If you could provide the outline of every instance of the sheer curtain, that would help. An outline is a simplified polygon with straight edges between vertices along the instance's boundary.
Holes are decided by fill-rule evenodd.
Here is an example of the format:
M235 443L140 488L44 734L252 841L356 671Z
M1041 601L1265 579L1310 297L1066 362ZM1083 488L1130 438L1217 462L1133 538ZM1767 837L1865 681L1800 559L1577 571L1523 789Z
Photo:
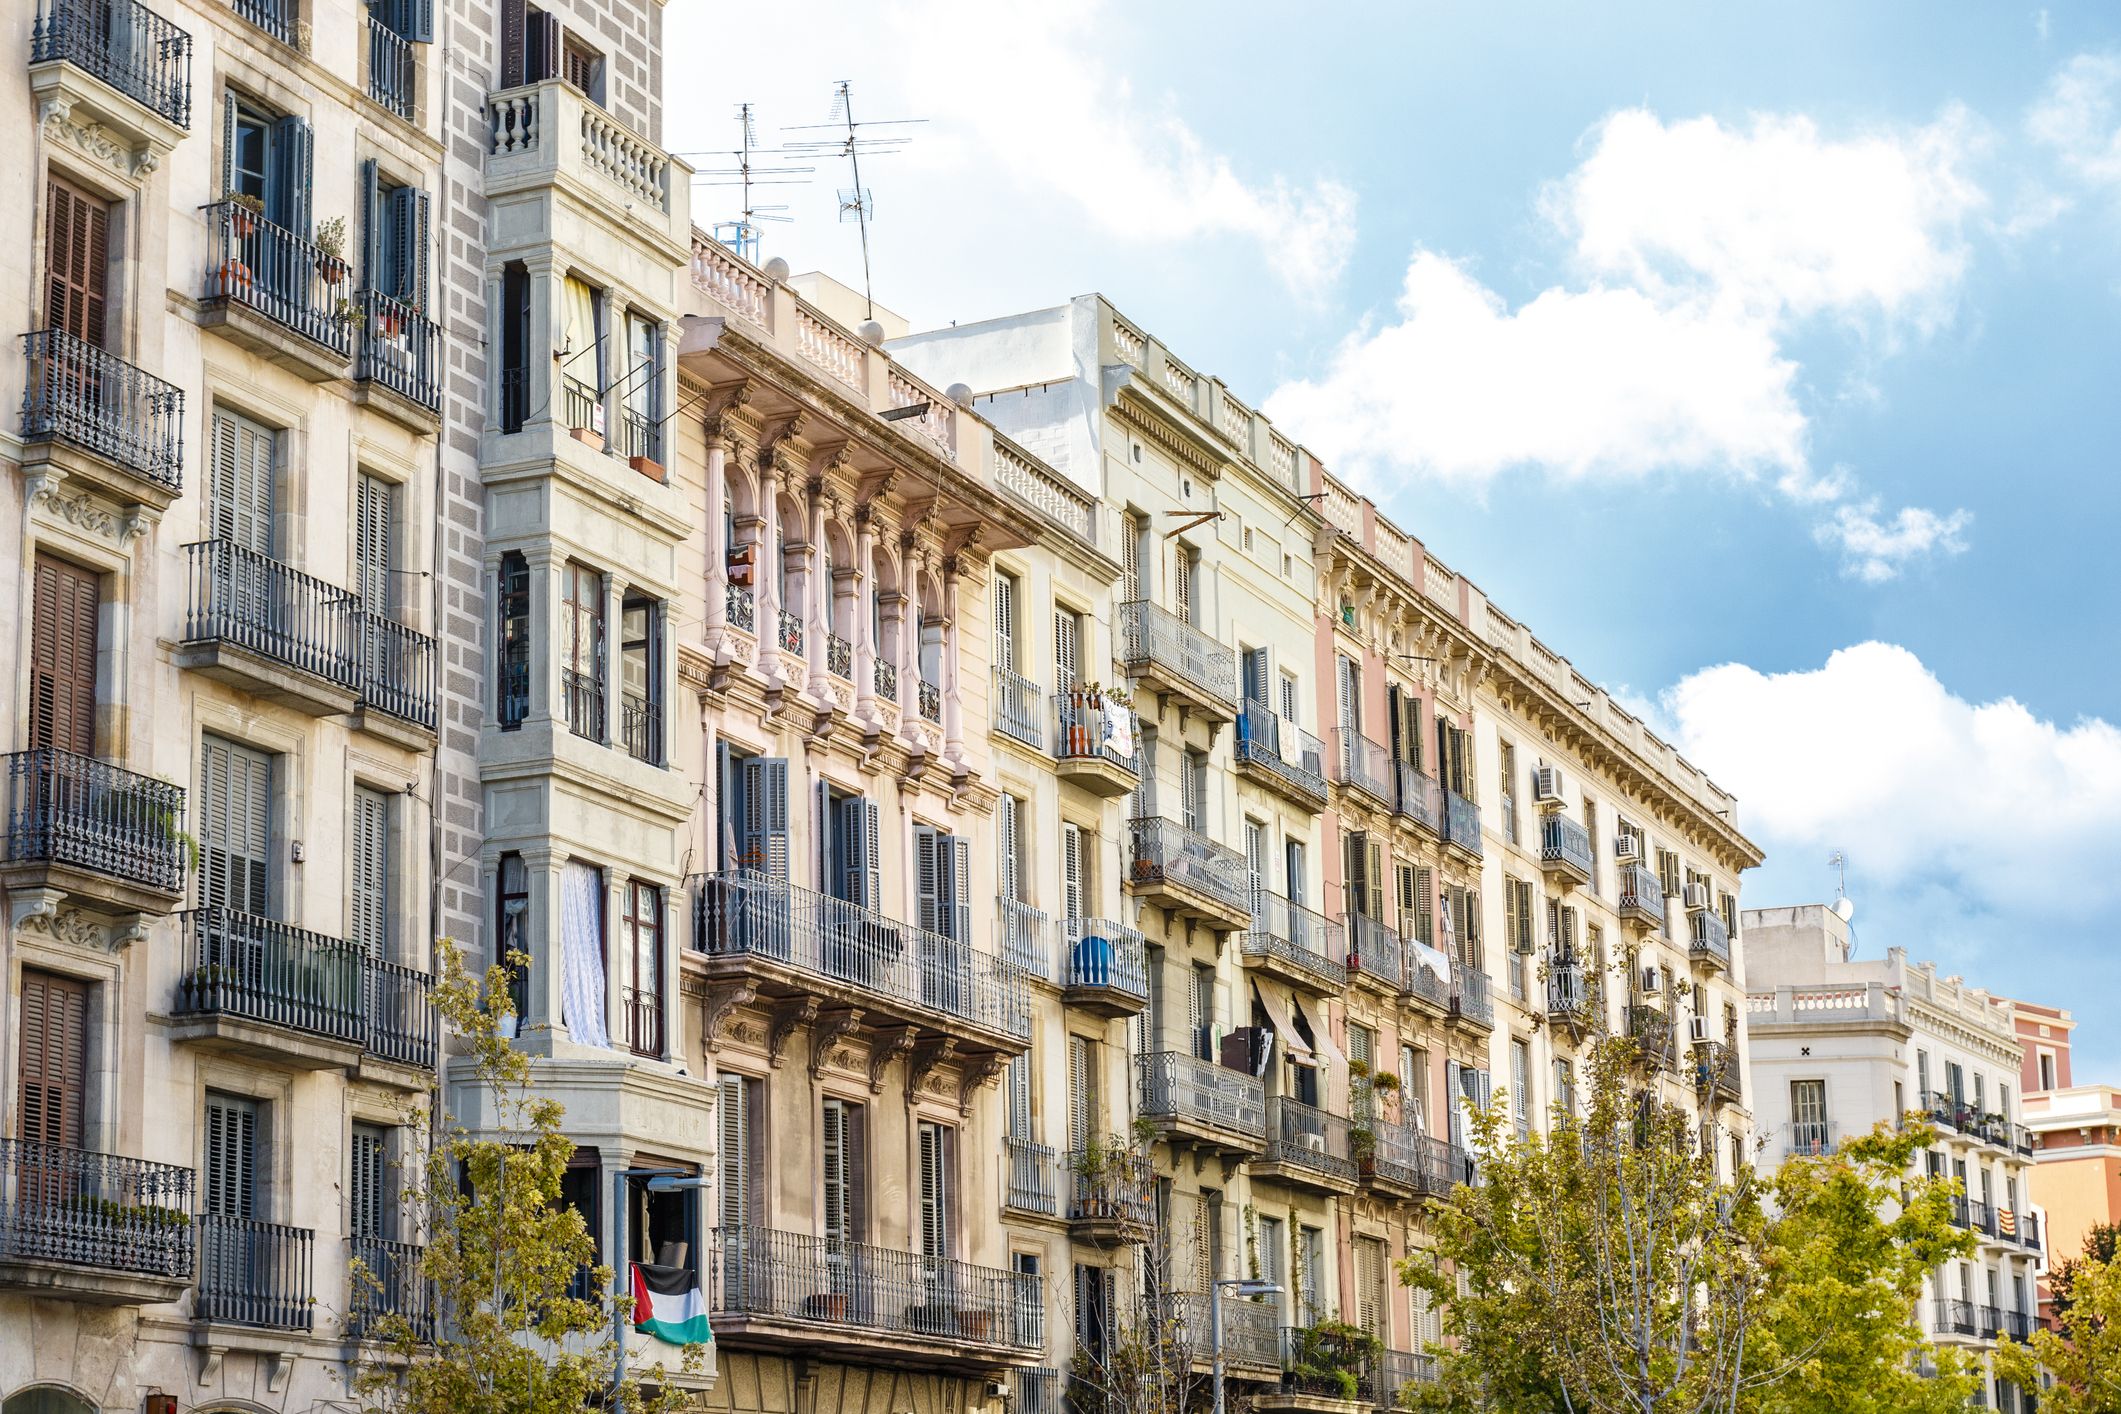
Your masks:
M601 873L596 867L570 860L564 867L561 890L562 1019L577 1043L608 1048L610 1043L606 1023L606 994L603 946Z

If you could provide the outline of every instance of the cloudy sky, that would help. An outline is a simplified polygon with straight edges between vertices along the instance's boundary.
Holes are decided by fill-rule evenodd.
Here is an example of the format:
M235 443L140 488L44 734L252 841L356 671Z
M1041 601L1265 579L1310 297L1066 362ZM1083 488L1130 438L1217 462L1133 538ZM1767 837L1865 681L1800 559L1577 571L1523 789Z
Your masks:
M758 105L761 138L829 118L833 81L854 81L858 117L926 119L888 132L914 141L868 163L876 296L923 327L989 317L1100 290L1197 368L1218 373L1590 674L1644 705L1686 754L1742 797L1741 821L1771 857L1744 885L1752 905L1830 899L1829 851L1845 850L1862 952L1898 944L1991 987L2073 1007L2082 1021L2078 1080L2121 1083L2121 1029L2094 1000L2121 992L2121 504L2121 12L2108 5L1785 4L1769 7L1556 4L1345 4L1299 26L1286 5L893 3L729 7L682 0L669 15L667 142L706 169L728 164L738 101ZM767 253L858 280L856 232L835 215L846 174L827 161L804 184L760 193L796 219L767 229ZM734 190L705 184L694 195L700 224L735 213Z

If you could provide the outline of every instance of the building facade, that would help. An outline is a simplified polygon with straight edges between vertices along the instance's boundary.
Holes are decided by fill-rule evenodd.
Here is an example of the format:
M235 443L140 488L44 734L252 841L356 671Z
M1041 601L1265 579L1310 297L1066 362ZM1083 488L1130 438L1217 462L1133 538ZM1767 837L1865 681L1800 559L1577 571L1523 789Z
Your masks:
M2023 1341L2036 1314L2036 1282L2044 1261L2042 1212L2028 1179L2035 1142L2017 1092L2022 1058L2008 1003L1891 949L1878 961L1854 960L1846 918L1826 904L1745 911L1750 1054L1758 1116L1767 1158L1826 1153L1848 1138L1920 1113L1936 1128L1937 1140L1920 1158L1921 1172L1956 1182L1955 1221L1978 1239L1976 1253L1933 1274L1923 1304L1924 1331L1937 1343L1962 1348L1982 1364L2002 1333ZM1982 1395L1993 1407L2016 1410L2024 1393L2001 1379L1987 1378Z

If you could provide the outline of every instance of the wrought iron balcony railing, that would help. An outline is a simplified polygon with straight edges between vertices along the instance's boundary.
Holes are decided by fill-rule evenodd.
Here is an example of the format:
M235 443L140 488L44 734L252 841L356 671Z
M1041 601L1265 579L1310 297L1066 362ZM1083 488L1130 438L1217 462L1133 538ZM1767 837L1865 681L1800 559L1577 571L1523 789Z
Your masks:
M1373 1408L1390 1410L1402 1407L1400 1391L1409 1385L1433 1383L1438 1375L1436 1356L1426 1353L1385 1349L1366 1363L1358 1376L1358 1392Z
M1224 1296L1220 1304L1223 1358L1228 1363L1266 1369L1278 1369L1282 1361L1278 1309L1275 1305ZM1211 1307L1208 1293L1178 1292L1167 1295L1178 1341L1196 1360L1207 1360L1212 1354Z
M350 611L357 658L358 682L362 703L431 731L435 728L437 652L435 639L385 615L354 606Z
M174 1012L184 1016L224 1016L268 1024L319 1037L352 1043L385 1060L431 1070L435 1061L438 1035L430 977L411 968L367 956L358 945L223 907L204 907L182 914L184 941Z
M428 975L406 966L371 957L364 959L365 1027L364 1048L371 1054L391 1062L430 1071L437 1061L439 1025L432 994L432 980Z
M31 63L67 61L180 128L188 129L191 112L190 65L192 44L190 34L135 0L40 0L31 32Z
M829 674L844 681L853 682L853 646L850 640L828 629L825 636L826 667Z
M1070 1222L1115 1222L1132 1227L1146 1228L1153 1222L1155 1171L1147 1155L1125 1150L1070 1150L1065 1157L1069 1184L1066 1217Z
M1635 1042L1638 1056L1647 1064L1653 1064L1669 1068L1677 1063L1677 1043L1672 1015L1658 1007L1636 1004L1626 1008L1627 1035Z
M1136 884L1174 883L1209 897L1232 908L1249 911L1251 902L1244 857L1175 821L1159 817L1141 817L1130 822L1130 881Z
M1731 956L1728 926L1720 915L1713 912L1695 912L1691 918L1691 950L1693 958L1727 970L1731 963Z
M1662 881L1654 871L1641 863L1628 863L1620 869L1619 911L1623 917L1634 917L1653 924L1661 924L1665 918L1666 902Z
M373 382L435 413L440 409L440 333L438 325L410 304L373 290L361 290L354 296L361 335L354 373L356 380Z
M297 0L232 0L232 9L243 19L264 31L283 44L294 45Z
M1453 958L1451 964L1450 1014L1456 1018L1491 1026L1494 1020L1494 1007L1489 979L1485 972L1462 960Z
M1070 988L1091 988L1118 991L1146 1003L1149 988L1144 936L1137 930L1111 919L1068 919L1063 928L1067 951L1064 985Z
M878 699L894 704L898 703L898 672L896 666L879 656L873 660L873 692Z
M1028 1037L1030 1024L1022 976L993 955L970 944L748 869L694 877L695 946L709 954L757 957L853 985L873 994L1019 1039Z
M601 674L566 667L562 672L562 685L567 726L572 733L600 743L605 740L606 726L605 689Z
M1470 1180L1466 1152L1444 1140L1423 1133L1407 1125L1380 1121L1371 1125L1373 1136L1367 1156L1357 1155L1367 1176L1398 1184L1425 1195L1440 1196L1449 1193L1457 1183Z
M783 607L779 612L779 630L778 645L784 652L799 653L804 652L804 623L799 615Z
M756 614L754 593L749 586L730 583L725 586L725 608L727 621L731 626L749 633L756 634Z
M1351 976L1360 975L1371 977L1396 991L1403 983L1404 942L1391 927L1379 920L1358 913L1345 915L1343 919L1347 940L1347 971Z
M994 681L993 718L995 729L1007 736L1036 748L1043 746L1040 718L1041 693L1036 683L1009 669L998 666L993 669Z
M1380 801L1390 801L1396 788L1390 755L1383 745L1357 733L1342 729L1335 733L1336 779L1349 787L1361 790Z
M1066 1414L1064 1373L1056 1368L1015 1369L1012 1373L1012 1390L1009 1408L1012 1414Z
M416 1340L426 1341L434 1337L434 1285L421 1271L424 1249L416 1244L371 1237L349 1238L350 1278L346 1323L348 1334L356 1338L389 1338L393 1318L403 1321Z
M665 763L662 708L660 702L638 694L621 693L620 734L623 747L629 757L659 767Z
M104 459L173 494L182 490L183 391L64 330L48 329L23 335L27 369L19 427L24 442L62 441Z
M1445 836L1446 842L1478 857L1483 851L1480 810L1475 802L1447 788L1444 791L1445 813Z
M712 1299L721 1313L1022 1349L1036 1348L1025 1327L1043 1325L1019 1319L1026 1304L1043 1309L1037 1278L954 1260L855 1242L750 1226L716 1231L716 1271L709 1284Z
M1308 797L1322 801L1327 795L1324 746L1320 739L1278 715L1264 703L1247 700L1239 716L1235 748L1237 762L1260 765Z
M357 602L347 592L226 539L214 539L188 544L187 642L224 642L350 689L359 689L361 676L356 664L353 622Z
M1335 989L1347 982L1349 955L1346 937L1340 922L1260 889L1251 896L1252 927L1242 936L1242 953L1248 957L1275 958L1291 964Z
M1440 838L1446 830L1443 787L1436 779L1424 774L1414 763L1402 760L1394 763L1395 789L1395 813L1408 818Z
M39 748L7 756L7 857L10 862L34 861L69 866L165 893L178 894L185 885L184 788L57 748Z
M1838 1127L1835 1122L1827 1120L1791 1121L1785 1127L1787 1134L1784 1153L1790 1157L1822 1157L1832 1154L1838 1146Z
M341 316L341 305L350 292L350 268L344 259L328 255L310 240L259 216L232 200L205 206L209 236L209 258L203 299L244 305L345 360L350 355L352 320Z
M189 1277L193 1267L192 1200L195 1174L188 1168L26 1140L0 1140L0 1259L54 1263L179 1280Z
M1441 1008L1449 1008L1452 987L1447 972L1439 973L1429 965L1439 954L1416 940L1402 937L1402 995L1419 999Z
M1276 1096L1267 1100L1265 1161L1299 1167L1332 1177L1352 1181L1359 1175L1350 1137L1350 1122L1345 1118L1287 1097Z
M1719 1095L1734 1101L1741 1097L1742 1083L1739 1051L1735 1045L1722 1042L1708 1041L1695 1043L1692 1047L1696 1089L1704 1095Z
M1006 1137L1004 1143L1009 1178L1004 1206L1020 1211L1049 1216L1058 1216L1057 1155L1053 1147L1013 1137Z
M623 406L619 412L617 450L620 456L629 460L642 459L651 462L661 463L663 442L661 425L644 407ZM651 379L657 376L652 369L639 375L644 379Z
M1257 1078L1182 1052L1160 1052L1138 1056L1139 1112L1142 1116L1202 1124L1264 1139L1266 1131L1264 1087Z
M312 1230L223 1215L201 1214L198 1218L198 1282L194 1310L200 1320L264 1328L308 1331L313 1329Z
M1053 934L1052 920L1042 911L1019 900L1004 898L998 901L998 926L1003 960L1022 974L1049 979L1053 973L1052 956Z
M939 686L923 677L918 684L918 714L922 720L932 723L941 723L941 695Z
M1123 661L1131 673L1155 668L1175 680L1204 703L1225 705L1233 709L1239 699L1235 650L1149 600L1133 600L1118 606Z
M1550 1019L1569 1023L1580 1022L1588 1018L1590 1002L1587 981L1580 963L1551 963L1547 978L1547 1013Z
M1105 700L1101 695L1077 688L1054 694L1057 728L1053 755L1064 760L1100 759L1133 772L1139 773L1137 725L1132 709Z
M417 98L415 56L415 46L371 14L368 18L369 60L368 94L371 99L400 118L415 119Z
M1549 868L1566 870L1585 880L1589 879L1596 864L1589 832L1583 824L1559 812L1550 812L1542 815L1540 824L1542 864Z

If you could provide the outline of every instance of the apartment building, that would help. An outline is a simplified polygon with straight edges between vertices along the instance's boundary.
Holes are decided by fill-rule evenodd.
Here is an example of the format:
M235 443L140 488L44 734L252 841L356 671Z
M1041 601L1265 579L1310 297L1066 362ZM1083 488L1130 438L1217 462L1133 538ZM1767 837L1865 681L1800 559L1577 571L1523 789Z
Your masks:
M1846 911L1826 904L1745 910L1747 1009L1756 1114L1766 1144L1762 1160L1828 1152L1850 1137L1918 1112L1937 1129L1937 1140L1920 1158L1921 1172L1956 1181L1955 1221L1979 1239L1976 1253L1933 1274L1923 1305L1924 1328L1931 1338L1983 1360L2001 1334L2023 1341L2035 1316L2035 1284L2044 1262L2042 1213L2028 1181L2035 1139L2014 1096L2023 1058L2008 1003L1890 947L1879 960L1856 959ZM1990 1377L1983 1398L1999 1410L2030 1407L2031 1392Z
M413 1222L398 1207L392 1166L417 1145L401 1124L405 1102L432 1082L438 1040L429 997L429 849L438 709L432 585L442 337L429 265L442 150L434 34L425 6L309 0L39 2L7 26L4 88L7 326L24 334L0 369L0 395L22 415L0 438L7 506L0 555L21 608L9 637L0 1065L0 1398L38 1409L135 1408L157 1391L201 1407L301 1407L345 1397L348 1353L379 1308L426 1320ZM383 1279L380 1296L352 1291L353 1258Z

